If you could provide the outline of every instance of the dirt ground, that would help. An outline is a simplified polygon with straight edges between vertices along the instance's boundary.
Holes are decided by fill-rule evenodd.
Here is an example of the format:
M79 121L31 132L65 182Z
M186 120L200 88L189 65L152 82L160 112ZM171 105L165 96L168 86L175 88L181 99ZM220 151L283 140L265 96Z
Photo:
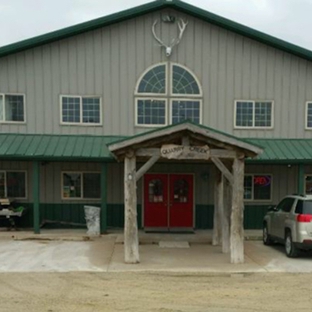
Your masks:
M25 311L34 312L81 311L85 312L104 311L149 311L162 312L207 311L211 312L262 311L311 311L312 295L312 274L266 273L234 274L212 274L153 273L73 273L0 273L0 311Z

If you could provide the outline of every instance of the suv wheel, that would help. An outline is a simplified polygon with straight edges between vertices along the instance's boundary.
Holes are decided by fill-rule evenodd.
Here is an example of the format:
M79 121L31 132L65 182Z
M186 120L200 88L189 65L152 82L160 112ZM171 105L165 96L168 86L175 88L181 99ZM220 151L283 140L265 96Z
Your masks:
M271 245L273 243L271 238L268 232L268 227L266 223L263 226L263 244L266 245Z
M294 244L292 240L292 236L290 231L287 231L285 237L285 250L287 257L289 257L293 258L298 256L298 250L296 246Z

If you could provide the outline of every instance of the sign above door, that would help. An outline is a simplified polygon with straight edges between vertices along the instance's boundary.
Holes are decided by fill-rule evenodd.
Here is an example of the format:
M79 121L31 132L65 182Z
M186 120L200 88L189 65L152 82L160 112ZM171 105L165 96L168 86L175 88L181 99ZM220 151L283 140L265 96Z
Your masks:
M190 146L178 145L170 144L166 144L161 147L161 157L169 159L199 159L208 160L210 156L210 150L208 146L207 145L201 146Z

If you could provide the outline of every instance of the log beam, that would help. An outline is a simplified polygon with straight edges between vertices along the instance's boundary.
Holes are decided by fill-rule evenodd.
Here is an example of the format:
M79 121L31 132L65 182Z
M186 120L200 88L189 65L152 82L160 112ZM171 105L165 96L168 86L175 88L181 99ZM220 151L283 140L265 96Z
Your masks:
M235 264L244 262L244 227L243 223L244 201L244 159L240 159L236 158L233 163L233 176L234 180L233 187L232 203L231 222L231 228L230 232L231 234L230 238L231 258L231 263L235 263Z
M139 254L138 231L137 218L137 204L136 181L136 159L135 155L130 155L130 154L125 157L124 164L125 168L124 173L124 185L125 207L125 213L124 236L124 246L125 262L131 264L140 263Z
M213 157L228 159L233 159L237 157L237 153L235 151L220 149L210 149L210 156ZM145 157L160 156L160 149L158 148L141 148L136 151L136 155L139 157Z
M222 173L230 183L231 184L233 185L233 176L226 166L225 166L219 158L215 157L211 157L212 162L216 165L216 166Z
M214 209L214 213L213 230L212 245L217 246L215 245L220 245L222 241L222 233L223 211L223 177L222 173L218 170L216 170L215 183L215 190Z
M138 181L152 166L158 161L160 157L158 156L152 156L138 171L136 174L136 181Z
M225 253L230 253L230 222L232 203L232 188L229 181L225 179L224 182L224 191L223 189L224 195L223 210L222 231L222 252Z

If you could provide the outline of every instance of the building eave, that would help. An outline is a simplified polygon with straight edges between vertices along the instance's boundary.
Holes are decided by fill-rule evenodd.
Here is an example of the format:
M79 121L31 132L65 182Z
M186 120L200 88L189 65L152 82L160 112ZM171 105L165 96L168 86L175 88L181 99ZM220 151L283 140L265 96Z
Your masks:
M283 51L307 60L312 61L312 51L274 37L217 15L204 10L179 0L174 0L170 1L164 0L158 0L126 10L86 22L35 37L5 46L0 48L0 57L20 52L67 38L117 23L162 9L171 8L225 29Z

